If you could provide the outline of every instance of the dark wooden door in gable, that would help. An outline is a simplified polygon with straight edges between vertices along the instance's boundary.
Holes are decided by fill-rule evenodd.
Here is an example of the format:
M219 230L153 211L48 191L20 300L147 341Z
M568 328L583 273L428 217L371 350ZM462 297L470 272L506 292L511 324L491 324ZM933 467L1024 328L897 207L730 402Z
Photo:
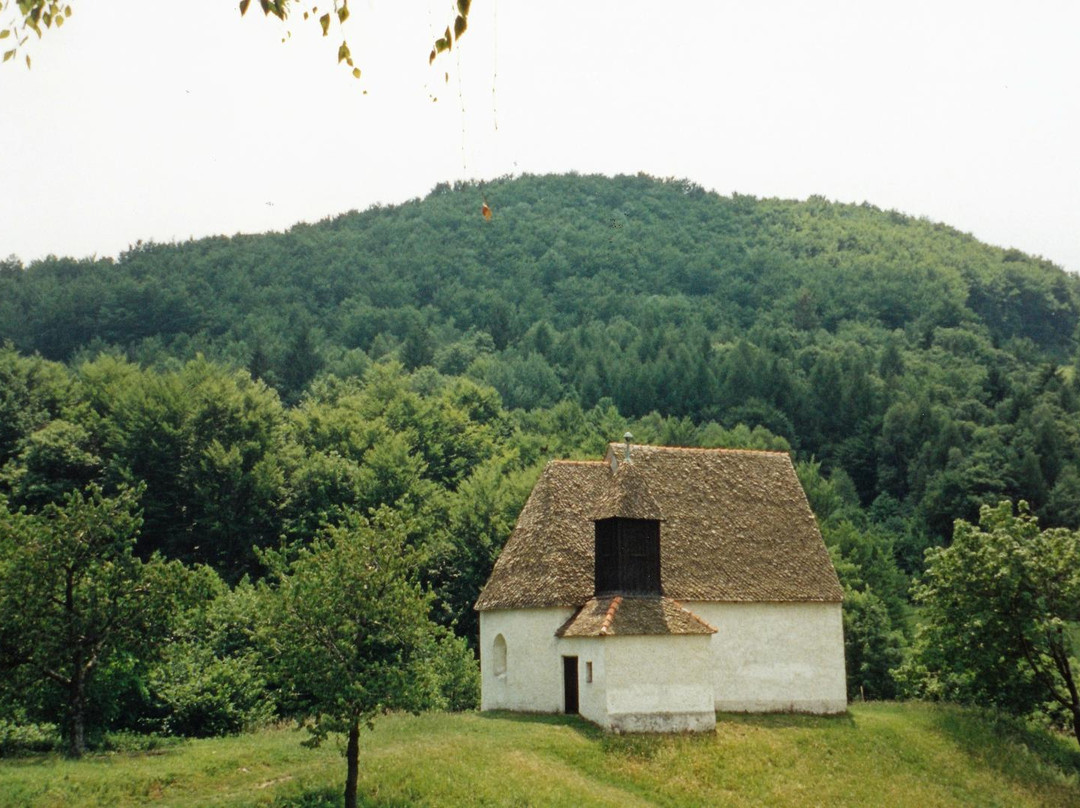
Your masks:
M654 520L612 518L595 521L595 590L598 595L610 593L661 594L659 522Z
M659 523L651 520L633 520L625 519L620 521L620 563L623 591L638 593L660 593L659 556Z

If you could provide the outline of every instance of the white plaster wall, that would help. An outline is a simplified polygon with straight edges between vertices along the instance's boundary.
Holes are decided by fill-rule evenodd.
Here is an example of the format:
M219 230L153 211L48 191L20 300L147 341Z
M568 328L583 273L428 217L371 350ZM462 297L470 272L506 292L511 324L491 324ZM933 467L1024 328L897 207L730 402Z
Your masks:
M714 698L710 668L712 661L709 635L669 636L615 636L602 639L606 674L607 720L602 725L621 731L693 731L712 730L715 725Z
M585 718L601 726L608 726L606 684L607 680L604 651L608 638L565 638L557 640L557 652L559 656L578 656L579 713ZM593 680L590 684L587 680L587 669L591 661L593 670Z
M740 712L794 711L816 713L835 713L847 710L841 608L840 603L730 603L684 602L684 606L719 630L710 639L712 676L716 710Z
M501 709L543 712L561 712L563 708L563 680L561 654L565 653L557 647L555 632L575 611L570 608L535 609L484 611L480 613L481 684L481 710ZM495 676L492 663L494 639L500 633L505 638L507 650L507 666L505 675ZM583 667L579 658L579 682L584 680Z

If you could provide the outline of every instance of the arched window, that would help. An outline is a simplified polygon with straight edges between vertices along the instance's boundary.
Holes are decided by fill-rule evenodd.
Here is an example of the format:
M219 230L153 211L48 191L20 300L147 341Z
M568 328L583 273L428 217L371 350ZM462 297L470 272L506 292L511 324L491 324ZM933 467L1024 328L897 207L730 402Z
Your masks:
M505 639L502 634L498 634L494 640L493 645L493 671L495 676L505 676L507 668L507 648Z

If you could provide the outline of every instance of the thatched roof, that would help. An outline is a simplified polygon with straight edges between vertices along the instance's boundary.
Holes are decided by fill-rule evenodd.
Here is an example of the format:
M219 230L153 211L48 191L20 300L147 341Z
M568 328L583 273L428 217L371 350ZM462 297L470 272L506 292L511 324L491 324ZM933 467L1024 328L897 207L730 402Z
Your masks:
M696 449L632 446L630 474L626 474L623 444L611 444L606 461L554 461L548 464L535 486L475 606L479 610L567 606L577 608L594 598L594 522L598 513L634 518L664 518L660 528L661 584L663 595L683 601L778 602L806 601L839 602L843 594L812 513L786 453L719 449ZM612 490L621 479L627 482L622 492Z
M670 598L656 597L609 596L591 599L556 632L557 637L593 637L639 635L684 635L716 633L717 629Z

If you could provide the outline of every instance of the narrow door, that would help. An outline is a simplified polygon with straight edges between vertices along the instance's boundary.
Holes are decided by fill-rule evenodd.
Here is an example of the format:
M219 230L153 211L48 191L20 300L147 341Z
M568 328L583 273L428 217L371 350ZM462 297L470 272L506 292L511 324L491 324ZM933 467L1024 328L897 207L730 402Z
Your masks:
M563 656L563 663L565 714L579 714L578 668L578 656Z

